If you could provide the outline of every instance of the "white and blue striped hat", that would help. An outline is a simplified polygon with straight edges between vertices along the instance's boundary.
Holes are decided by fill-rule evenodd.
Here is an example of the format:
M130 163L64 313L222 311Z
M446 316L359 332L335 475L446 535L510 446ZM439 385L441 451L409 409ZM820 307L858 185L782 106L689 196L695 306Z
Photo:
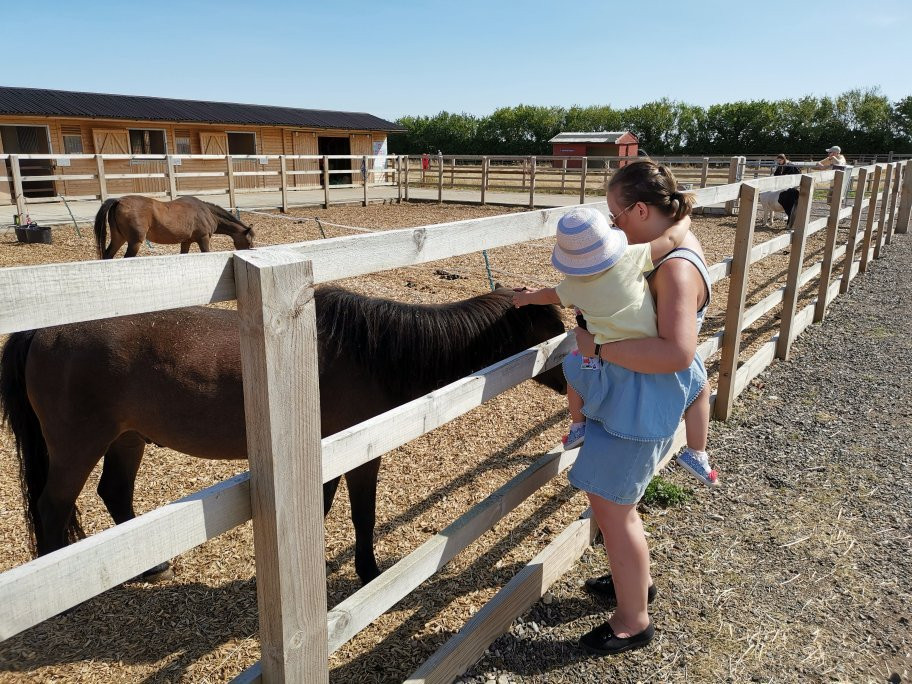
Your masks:
M552 265L563 274L580 276L596 274L609 269L616 264L623 254L627 245L627 238L622 230L611 227L603 214L591 208L579 207L563 215L558 223L556 234L557 241L552 254Z

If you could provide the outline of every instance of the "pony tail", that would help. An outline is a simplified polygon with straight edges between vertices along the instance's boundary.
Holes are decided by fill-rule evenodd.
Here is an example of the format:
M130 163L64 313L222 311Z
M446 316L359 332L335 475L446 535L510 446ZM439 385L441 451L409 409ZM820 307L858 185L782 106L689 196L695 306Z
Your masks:
M96 245L96 250L99 260L104 258L105 243L107 240L107 225L109 212L118 204L119 200L115 198L110 198L103 203L100 208L95 217L94 230Z
M691 192L685 192L675 191L670 194L670 206L673 218L677 221L691 214L696 201L696 195Z

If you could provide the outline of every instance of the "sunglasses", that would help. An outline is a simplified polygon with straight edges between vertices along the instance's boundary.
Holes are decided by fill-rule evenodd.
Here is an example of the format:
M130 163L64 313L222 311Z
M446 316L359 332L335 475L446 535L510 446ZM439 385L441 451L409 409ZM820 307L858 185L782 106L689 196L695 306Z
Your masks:
M617 224L617 220L631 210L639 202L634 202L616 215L609 210L607 213L607 217L610 223L616 226Z

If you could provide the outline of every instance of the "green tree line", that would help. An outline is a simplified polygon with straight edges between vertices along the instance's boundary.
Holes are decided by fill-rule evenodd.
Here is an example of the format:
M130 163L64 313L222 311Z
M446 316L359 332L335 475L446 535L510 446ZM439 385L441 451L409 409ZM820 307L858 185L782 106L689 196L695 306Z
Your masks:
M404 116L397 120L407 131L389 135L389 149L395 153L410 154L432 153L457 154L551 155L549 140L561 131L606 131L629 130L638 136L641 148L654 155L698 154L703 155L782 153L823 155L826 148L836 143L848 154L893 151L899 153L912 153L912 95L893 103L877 89L854 89L832 98L808 96L797 99L740 101L703 107L665 99L623 109L601 106L548 107L523 105L501 108L486 116L442 112L434 116Z

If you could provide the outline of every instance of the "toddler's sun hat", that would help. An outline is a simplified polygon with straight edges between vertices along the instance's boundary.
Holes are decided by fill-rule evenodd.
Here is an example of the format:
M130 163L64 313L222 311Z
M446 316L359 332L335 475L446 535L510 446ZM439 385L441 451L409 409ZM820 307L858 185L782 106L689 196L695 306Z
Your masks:
M582 276L596 274L609 269L621 258L627 245L626 234L621 230L610 226L605 216L597 210L585 207L578 207L563 215L558 222L556 233L556 242L552 255L552 264L559 271L568 275Z

